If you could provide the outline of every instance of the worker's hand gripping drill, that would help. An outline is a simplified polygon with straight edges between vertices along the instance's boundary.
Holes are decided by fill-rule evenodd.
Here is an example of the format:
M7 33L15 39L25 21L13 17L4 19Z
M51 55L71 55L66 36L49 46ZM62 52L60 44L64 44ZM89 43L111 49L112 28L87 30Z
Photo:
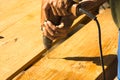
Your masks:
M43 23L41 27L42 27L43 33L43 41L46 48L48 49L52 46L52 42L53 40L58 38L65 37L67 34L67 30L69 30L70 25L71 27L72 22L74 19L73 15L70 13L69 13L67 9L74 3L72 2L69 1L69 2L66 0L57 0L57 1L52 0L47 2L43 5L43 12L42 10L43 14L42 12L43 16L41 17L45 17L41 20L45 20L41 23ZM70 23L67 22L68 20L65 19L69 19L69 22Z
M49 49L52 45L52 40L65 36L67 34L67 30L69 29L72 24L72 23L76 17L74 17L82 14L82 11L81 13L79 9L81 6L84 7L86 10L93 11L90 9L94 8L90 6L94 4L94 2L92 1L85 1L78 4L74 4L74 2L70 2L70 1L74 1L72 0L57 0L58 1L54 0L56 1L52 0L50 1L52 2L46 2L46 3L43 7L44 11L43 9L43 14L45 14L41 17L45 17L43 19L44 21L42 26L43 32L43 41L46 48ZM57 2L60 1L62 2ZM68 3L69 1L70 3ZM63 4L60 4L61 3Z

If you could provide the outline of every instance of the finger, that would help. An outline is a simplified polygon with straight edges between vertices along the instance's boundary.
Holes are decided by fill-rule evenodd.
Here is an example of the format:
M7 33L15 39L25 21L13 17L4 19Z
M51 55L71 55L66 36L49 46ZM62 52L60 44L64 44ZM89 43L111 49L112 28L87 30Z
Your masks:
M65 6L68 4L65 5L64 1L61 2L60 0L58 3L59 12L60 10L63 16L64 16L68 14L67 12L67 8Z
M54 35L54 34L53 30L52 30L47 22L49 21L45 22L44 21L45 28L48 33L52 36Z
M58 16L64 16L67 15L62 12L64 12L62 8L56 7L55 8L58 14Z
M51 7L54 14L54 15L59 16L63 16L66 15L62 13L64 12L62 7L60 6L61 5L56 2L52 2L54 3L51 3Z
M64 27L64 23L60 23L62 24L58 25L56 31L62 33L66 33L67 32L67 28Z
M52 30L52 31L56 31L57 27L54 25L49 21L47 21L47 22L49 26Z
M57 3L55 2L50 2L50 4L52 11L55 16L59 15L56 10L55 8ZM54 6L55 6L55 7L54 8Z
M61 24L56 27L58 27L56 31L55 32L55 36L58 37L62 37L63 35L63 37L67 35L68 32L66 31L68 31L67 28L64 28L64 23L61 23Z
M43 7L43 14L45 18L45 20L49 19L50 14L49 16L50 9L50 6L47 2Z
M52 40L56 39L54 38L56 37L51 36L47 31L44 26L43 31L43 35Z
M64 37L68 34L65 32L55 32L55 36L56 38L60 37Z
M58 1L59 8L62 8L60 9L65 8L65 5L64 1Z
M53 6L56 10L59 16L65 16L66 15L65 11L66 13L67 9L65 9L65 6L64 1L59 1L57 2L57 6L55 6L56 4L53 3Z
M64 23L62 21L61 24L56 27L59 28L63 28L64 27Z
M62 14L65 16L72 14L65 9L63 11L62 9Z

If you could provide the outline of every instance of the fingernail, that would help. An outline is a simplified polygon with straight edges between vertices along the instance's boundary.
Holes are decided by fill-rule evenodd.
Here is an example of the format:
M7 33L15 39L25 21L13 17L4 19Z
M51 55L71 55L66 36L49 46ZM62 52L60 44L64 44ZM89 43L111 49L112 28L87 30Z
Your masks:
M57 27L59 28L63 28L64 26L64 24L62 23Z

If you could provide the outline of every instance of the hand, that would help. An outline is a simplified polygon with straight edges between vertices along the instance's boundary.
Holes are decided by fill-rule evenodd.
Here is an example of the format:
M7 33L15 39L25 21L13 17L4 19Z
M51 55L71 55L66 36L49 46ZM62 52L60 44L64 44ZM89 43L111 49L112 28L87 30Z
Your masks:
M74 19L73 17L74 17L73 15L67 12L67 7L68 9L69 5L67 1L65 2L65 0L43 0L42 8L43 10L42 9L41 23L41 27L43 27L43 35L47 37L52 40L65 37L67 35L68 31L71 26ZM57 7L55 7L55 5L53 5L53 3L58 4L58 1L62 1L59 3L63 3L64 5L64 6L63 8L61 4L57 5L56 4ZM57 9L58 9L57 13L55 10ZM43 22L46 20L47 20L47 22ZM73 1L71 0L68 2L71 3L70 1ZM58 23L57 25L54 23ZM61 7L59 8L61 9L57 8L58 7ZM60 14L58 13L63 12ZM60 18L61 15L61 20ZM68 21L69 19L69 23ZM59 24L61 25L58 25Z
M65 16L70 14L68 11L68 9L72 3L71 4L71 0L50 0L49 4L50 4L52 10L54 15L59 16Z
M44 22L43 31L43 35L47 37L52 40L59 39L57 38L62 38L66 37L71 26L73 22L76 17L72 16L74 15L68 15L70 16L66 16L62 17L60 25L55 25L53 24L49 21ZM68 20L69 20L69 21L68 22Z
M69 6L70 8L73 3L73 1L71 0L47 0L46 3L43 8L43 11L46 11L44 12L46 16L48 16L50 8L51 8L52 11L55 16L65 16L70 14L70 12L68 12Z
M47 37L52 40L64 37L67 35L66 29L64 27L64 23L61 23L61 24L57 26L53 25L50 21L46 21L45 23L44 21L43 34L43 35Z

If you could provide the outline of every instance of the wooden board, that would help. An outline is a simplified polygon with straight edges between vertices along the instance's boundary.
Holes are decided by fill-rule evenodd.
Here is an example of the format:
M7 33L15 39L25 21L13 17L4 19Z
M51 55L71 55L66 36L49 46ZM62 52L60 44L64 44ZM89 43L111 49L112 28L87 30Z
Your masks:
M34 11L39 9L40 11L41 4L40 6L41 2L40 0L34 0L36 1L30 0L0 0L0 32L4 31L6 29L17 22L18 21L25 16L29 14Z
M99 54L98 37L98 32L96 24L94 21L92 21L89 23L75 34L63 43L58 46L57 48L53 49L51 49L45 57L40 60L30 68L23 73L22 75L17 78L17 80L95 80L102 72L102 71L99 59L100 53ZM110 10L106 10L103 14L98 15L98 19L101 25L102 33L102 46L104 55L104 59L105 69L106 69L115 62L113 62L116 58L117 51L118 33L117 28L112 19L111 15ZM110 76L114 75L112 74L113 75L108 75ZM106 79L109 80L111 79ZM100 80L102 80L101 78Z
M0 71L1 76L0 74L0 79L4 80L5 79L9 77L10 75L14 73L18 70L30 60L34 57L41 51L45 48L43 47L42 42L42 35L40 31L39 15L39 11L34 11L36 12L31 13L19 21L17 22L11 27L0 33L4 38L0 39L0 69L1 73Z
M40 23L41 5L41 0L34 0L36 1L30 0L9 0L11 1L5 0L0 0L0 11L1 9L0 16L0 80L4 80L8 79L10 80L22 71L24 70L40 58L41 54L42 54L46 51L43 45L42 36L40 29ZM83 17L80 17L74 24L73 26L77 26L78 25L77 22ZM82 22L85 20L81 21Z

